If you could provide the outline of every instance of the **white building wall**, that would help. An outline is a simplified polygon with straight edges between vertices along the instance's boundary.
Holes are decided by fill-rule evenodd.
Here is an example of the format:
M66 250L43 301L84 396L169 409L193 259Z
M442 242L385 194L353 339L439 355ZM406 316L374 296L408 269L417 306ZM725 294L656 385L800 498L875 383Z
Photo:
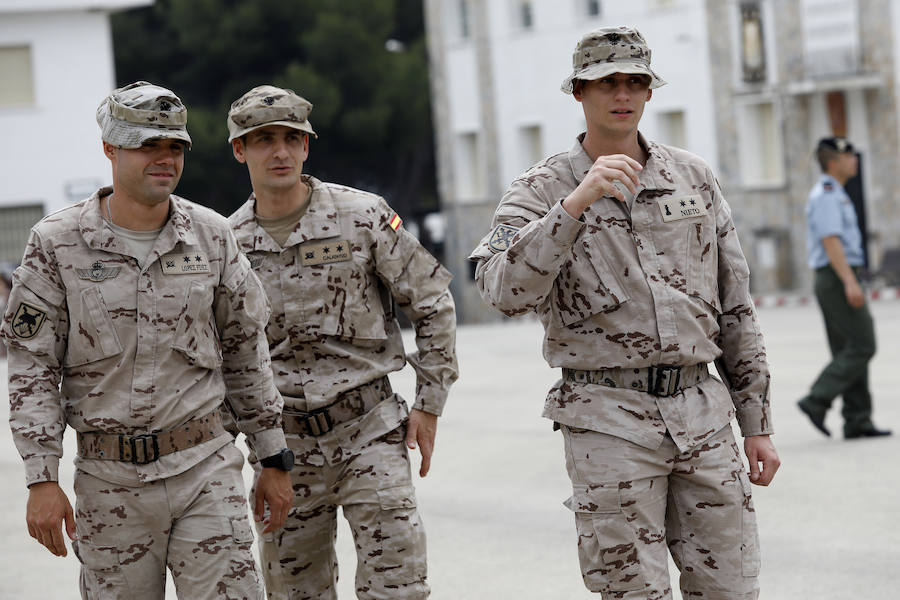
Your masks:
M582 34L597 28L614 25L635 26L645 35L653 51L652 65L669 84L655 91L645 110L640 129L648 138L669 143L670 123L677 123L680 111L685 148L702 156L715 168L717 158L710 74L703 3L689 0L633 0L629 2L602 1L602 15L593 18L586 16L581 0L533 0L533 27L524 31L518 20L518 0L492 0L487 3L491 57L495 81L494 111L491 115L481 116L476 87L474 44L472 40L459 40L453 11L446 21L446 56L451 126L455 139L483 125L482 118L492 118L497 123L500 178L504 186L534 163L532 145L534 127L538 128L543 157L567 151L584 128L584 117L577 100L559 91L560 84L570 71L572 51Z
M27 204L42 204L46 213L56 210L91 193L95 187L110 182L110 166L102 151L99 129L95 120L96 107L115 85L112 42L108 13L102 10L91 10L83 3L42 0L1 0L0 5L0 46L28 45L31 49L34 105L18 107L0 107L0 130L6 143L0 145L3 184L0 188L0 207ZM97 2L90 8L122 8L150 4L150 1L123 1Z

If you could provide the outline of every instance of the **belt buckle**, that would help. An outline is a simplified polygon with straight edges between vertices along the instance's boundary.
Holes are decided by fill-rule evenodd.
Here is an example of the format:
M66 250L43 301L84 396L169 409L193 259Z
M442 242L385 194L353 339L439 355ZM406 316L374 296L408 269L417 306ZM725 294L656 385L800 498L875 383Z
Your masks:
M134 436L119 436L120 456L124 456L124 449L127 447L130 452L129 462L136 465L145 465L155 461L159 458L159 452L158 439L156 434L142 434ZM143 457L139 459L139 449Z
M310 412L304 417L306 425L311 435L316 436L324 435L332 430L334 423L327 409L327 407Z
M655 366L648 368L648 391L651 395L659 397L667 397L675 394L679 388L681 366Z

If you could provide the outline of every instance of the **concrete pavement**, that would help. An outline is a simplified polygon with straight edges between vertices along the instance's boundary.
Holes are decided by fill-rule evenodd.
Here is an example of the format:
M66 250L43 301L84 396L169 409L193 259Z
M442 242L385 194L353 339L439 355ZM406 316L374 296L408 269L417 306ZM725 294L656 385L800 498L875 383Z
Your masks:
M596 598L584 589L578 571L573 515L560 504L571 492L564 468L561 439L540 416L544 394L556 377L540 357L541 328L536 322L522 320L498 325L461 328L458 344L462 372L440 424L431 475L416 484L428 536L430 580L435 600L559 600ZM761 599L770 600L889 600L900 597L900 434L887 439L844 442L839 438L824 439L793 406L825 362L828 352L821 320L815 306L761 309L771 367L777 447L784 463L771 488L754 488L763 554ZM77 599L77 559L53 557L28 536L24 523L25 497L22 467L6 426L0 428L0 533L0 599ZM871 371L877 425L900 429L900 301L872 303L880 347ZM355 555L349 529L342 519L339 531L340 599L353 599ZM62 484L71 497L73 436L68 431L61 471ZM396 389L411 400L414 377L409 367L392 378ZM841 429L838 411L832 409L827 423L838 435ZM6 364L0 361L0 397L5 397Z

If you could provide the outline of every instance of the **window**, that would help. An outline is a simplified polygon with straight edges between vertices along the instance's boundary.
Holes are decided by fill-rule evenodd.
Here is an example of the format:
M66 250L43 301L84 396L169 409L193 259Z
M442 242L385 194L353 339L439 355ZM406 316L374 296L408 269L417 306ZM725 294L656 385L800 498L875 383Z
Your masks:
M660 139L663 143L681 148L686 147L686 132L684 111L679 110L665 112L659 113L658 119L660 135Z
M770 101L759 101L737 106L738 144L739 162L743 184L748 187L780 185L784 183L783 146L780 125L775 105Z
M520 166L522 171L526 170L544 158L541 127L538 125L523 126L519 130L519 149L521 164Z
M766 81L766 63L761 4L757 1L745 2L740 4L740 30L742 81L749 83L757 83Z
M518 0L518 21L519 27L523 30L532 30L534 25L533 16L533 8L531 0Z
M30 45L0 47L0 95L0 106L29 106L34 104L34 88Z
M486 193L485 175L483 154L478 134L474 132L458 134L457 143L456 163L458 168L456 180L457 188L457 195L460 201L483 199Z
M470 29L469 10L469 4L468 0L458 0L458 14L459 22L458 20L460 38L464 39L468 39L471 33Z
M600 0L583 0L584 12L585 15L591 17L600 17L602 13L602 9Z
M11 206L0 207L0 262L5 262L17 264L21 261L30 230L43 216L43 207L40 203L31 205Z

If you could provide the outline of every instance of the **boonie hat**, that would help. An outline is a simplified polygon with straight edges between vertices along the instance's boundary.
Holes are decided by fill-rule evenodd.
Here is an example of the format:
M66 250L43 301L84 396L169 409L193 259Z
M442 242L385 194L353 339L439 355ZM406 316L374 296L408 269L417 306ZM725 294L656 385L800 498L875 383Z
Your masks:
M854 153L855 149L851 143L846 138L840 137L827 137L819 140L817 146L817 150L827 148L842 153Z
M253 88L231 104L227 119L229 142L244 135L249 132L268 125L282 125L303 131L317 137L308 119L313 106L310 102L288 89L284 89L269 85L264 85Z
M571 94L574 88L574 79L595 80L615 73L642 74L651 77L650 89L655 89L666 84L650 67L651 52L643 36L635 28L621 27L605 27L585 34L578 43L573 54L573 72L562 82L561 89L564 93Z
M101 103L96 112L96 119L102 131L102 139L110 144L127 149L139 148L146 141L153 139L176 139L184 142L190 147L192 142L186 128L187 118L187 110L179 98L170 90L144 81L139 81L112 91Z

